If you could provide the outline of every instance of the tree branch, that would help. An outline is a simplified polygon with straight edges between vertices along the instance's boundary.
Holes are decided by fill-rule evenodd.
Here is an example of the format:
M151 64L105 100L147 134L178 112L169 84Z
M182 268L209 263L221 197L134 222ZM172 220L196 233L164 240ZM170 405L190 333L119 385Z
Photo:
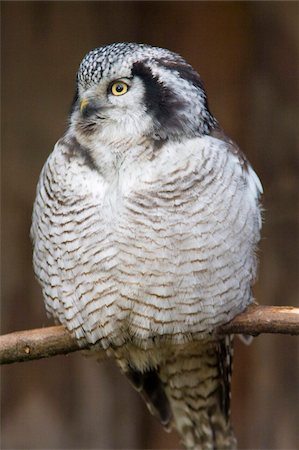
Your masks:
M65 354L84 349L80 348L63 326L54 326L50 327L16 332L0 336L0 364L6 364L43 358L61 354ZM291 307L250 305L246 311L236 317L230 322L219 328L218 334L247 334L255 336L261 333L280 333L294 335L299 335L299 308ZM102 352L104 357L104 350L98 349L99 353Z

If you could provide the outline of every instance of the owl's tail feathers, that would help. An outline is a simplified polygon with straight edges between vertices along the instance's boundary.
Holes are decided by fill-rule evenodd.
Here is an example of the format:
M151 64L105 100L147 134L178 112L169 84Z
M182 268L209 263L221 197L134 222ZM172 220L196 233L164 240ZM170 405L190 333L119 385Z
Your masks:
M189 450L230 450L236 448L236 441L230 423L230 389L232 358L232 344L230 336L220 340L207 340L194 343L193 348L179 352L160 369L160 376L163 382L170 402L176 428L181 437L183 446Z
M155 369L149 370L144 373L130 369L125 371L125 374L138 392L139 392L146 403L149 410L161 423L167 431L171 431L172 413L170 403L165 393L165 389L157 372Z

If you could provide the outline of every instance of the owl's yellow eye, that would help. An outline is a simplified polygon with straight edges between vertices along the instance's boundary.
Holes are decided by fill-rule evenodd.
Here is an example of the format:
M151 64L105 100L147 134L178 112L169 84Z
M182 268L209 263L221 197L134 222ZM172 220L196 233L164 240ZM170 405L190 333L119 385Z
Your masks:
M129 87L125 82L121 81L116 81L118 82L114 82L111 87L111 91L113 95L118 96L124 95L128 90Z

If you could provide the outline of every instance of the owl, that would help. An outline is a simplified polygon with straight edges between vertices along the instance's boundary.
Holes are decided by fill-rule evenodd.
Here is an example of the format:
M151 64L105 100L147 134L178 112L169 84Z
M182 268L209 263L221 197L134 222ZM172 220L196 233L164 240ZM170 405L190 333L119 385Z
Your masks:
M168 50L143 44L115 43L90 51L84 58L77 73L76 92L72 105L67 130L50 155L41 172L33 212L32 229L34 270L42 288L47 312L59 323L63 324L82 347L96 344L112 358L143 397L149 409L166 429L176 428L185 449L234 449L236 443L230 419L230 390L233 336L221 337L216 329L244 310L253 300L251 288L256 276L257 264L255 250L260 237L261 219L260 196L262 189L260 181L242 152L224 133L209 109L205 90L199 74L181 56Z

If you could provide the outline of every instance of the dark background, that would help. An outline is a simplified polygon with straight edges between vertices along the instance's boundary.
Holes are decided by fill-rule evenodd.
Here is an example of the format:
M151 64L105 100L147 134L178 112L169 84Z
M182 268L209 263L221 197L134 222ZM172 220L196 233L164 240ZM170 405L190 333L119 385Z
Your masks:
M50 325L46 318L40 289L33 275L29 234L32 207L38 175L47 156L65 129L69 108L74 92L75 75L82 56L92 48L115 41L137 41L165 47L180 53L199 71L207 87L211 109L226 131L243 149L262 180L265 192L263 199L265 220L260 251L260 278L254 294L260 303L276 305L298 305L298 78L298 8L299 2L15 2L2 2L2 241L2 333ZM179 446L176 434L166 434L149 414L138 396L110 362L99 364L78 354L7 366L2 369L2 449L174 448ZM299 440L298 340L292 336L261 335L248 348L237 342L233 386L233 420L240 448L279 449L297 448Z

